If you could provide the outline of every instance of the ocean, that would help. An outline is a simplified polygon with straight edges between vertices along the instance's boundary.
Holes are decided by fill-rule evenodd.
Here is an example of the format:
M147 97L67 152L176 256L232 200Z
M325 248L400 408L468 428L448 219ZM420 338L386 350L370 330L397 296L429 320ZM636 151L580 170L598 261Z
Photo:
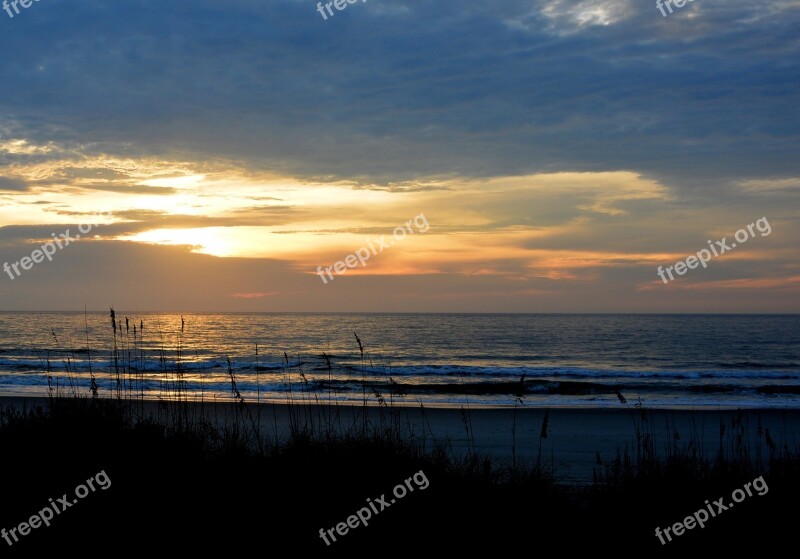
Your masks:
M128 313L116 311L116 342L109 313L55 312L0 312L0 396L90 395L91 376L95 377L100 397L176 398L231 401L233 384L245 401L350 401L406 405L567 407L750 408L800 408L800 315L389 314L229 313Z

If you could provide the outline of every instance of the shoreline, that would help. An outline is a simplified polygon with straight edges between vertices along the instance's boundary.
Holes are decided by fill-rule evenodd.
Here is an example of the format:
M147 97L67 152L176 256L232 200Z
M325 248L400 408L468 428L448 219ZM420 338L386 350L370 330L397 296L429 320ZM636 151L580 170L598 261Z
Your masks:
M417 409L423 407L427 410L437 409L455 411L485 410L512 411L516 409L519 414L524 410L538 411L551 410L578 410L617 413L637 413L641 410L665 412L716 412L800 412L800 401L794 406L777 406L769 407L761 406L709 405L705 404L691 405L616 405L601 406L586 404L552 404L544 405L534 401L528 401L523 405L515 408L514 404L489 404L472 402L456 403L431 401L421 402L412 402L401 400L395 400L387 407ZM303 401L301 393L297 392L290 395L294 400L287 404L287 398L280 398L253 400L245 398L246 406L340 407L345 408L361 408L365 404L360 400L332 401L328 402L321 399ZM228 394L223 398L204 397L183 399L155 398L143 398L146 404L168 404L222 405L235 403ZM48 402L50 397L42 395L4 394L0 396L0 406L7 406L6 402L31 401ZM381 404L375 398L373 394L366 399L367 408L380 408ZM71 400L76 398L68 395L62 395L53 398L63 400ZM99 395L98 400L113 401L117 398ZM86 395L79 395L79 399L92 399ZM131 398L130 402L139 402L138 398Z
M403 436L422 444L425 449L443 442L454 457L463 457L472 452L490 457L497 465L509 464L513 461L530 463L537 459L540 442L542 462L552 467L555 477L560 483L581 485L591 482L599 456L605 465L616 457L618 451L635 450L637 427L651 437L658 452L677 438L683 444L694 436L706 458L712 458L721 446L720 426L737 422L743 427L748 448L753 452L768 456L769 449L758 432L767 428L774 439L793 445L800 434L800 409L716 409L594 408L480 408L471 406L467 409L420 406L383 407L367 405L366 420L374 426L382 422L398 427ZM258 426L259 433L268 439L286 439L291 432L292 420L320 428L337 424L336 431L342 434L364 422L363 405L308 403L248 403L245 408ZM236 412L237 404L229 399L225 401L186 402L145 400L142 405L136 401L122 401L135 412L143 408L145 416L168 413L187 405L191 411L222 425ZM30 409L49 406L48 398L6 397L0 397L2 408ZM544 415L548 418L545 438L541 438Z

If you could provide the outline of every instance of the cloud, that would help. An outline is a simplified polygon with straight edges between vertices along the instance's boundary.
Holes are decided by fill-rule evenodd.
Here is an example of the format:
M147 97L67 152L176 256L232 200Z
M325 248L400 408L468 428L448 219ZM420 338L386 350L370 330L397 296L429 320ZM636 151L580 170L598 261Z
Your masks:
M115 218L52 265L1 288L4 301L55 308L88 298L104 308L116 296L132 306L170 307L307 310L406 310L411 301L421 310L645 310L784 309L772 291L795 277L800 113L799 1L781 0L696 0L665 19L653 4L621 0L502 0L484 3L449 0L369 1L324 22L311 4L294 0L156 3L152 0L88 1L44 4L4 28L0 44L15 55L0 58L4 86L0 94L0 251L15 262L37 242L97 211L112 211ZM775 234L680 285L716 284L720 290L682 288L649 291L657 263L669 264L766 214ZM314 268L336 261L423 211L432 230L407 240L322 290ZM764 286L765 293L741 302L745 286ZM124 295L110 286L132 286Z
M177 189L166 187L157 187L142 185L114 184L108 183L102 183L82 182L79 184L75 184L74 186L81 189L120 193L125 194L141 194L163 196L177 193Z
M571 2L564 0L551 0L543 5L539 5L530 17L537 21L539 14L550 20L549 30L553 30L562 35L576 33L588 27L613 25L627 18L635 10L629 0L584 0L577 2ZM516 23L530 30L530 26L525 26L519 19Z
M270 297L278 294L278 292L258 292L254 293L236 293L231 295L231 297L247 299L258 299L266 297Z
M29 189L29 186L27 182L21 179L4 177L0 177L0 191L24 191Z
M8 29L2 40L15 46L18 56L0 60L5 86L0 98L0 130L21 143L1 156L7 161L40 161L71 153L192 160L235 158L252 170L272 171L312 180L351 180L377 184L402 183L436 175L488 176L526 174L557 170L600 171L627 169L670 180L680 177L732 178L800 174L800 161L786 155L796 148L798 47L793 38L800 16L797 2L757 0L736 4L714 0L699 1L664 19L654 5L618 0L466 3L425 0L392 2L392 12L380 3L368 3L324 23L309 4L285 0L267 4L245 1L228 3L223 10L213 1L159 4L156 20L153 1L122 0L111 5L89 1L76 6L55 3Z

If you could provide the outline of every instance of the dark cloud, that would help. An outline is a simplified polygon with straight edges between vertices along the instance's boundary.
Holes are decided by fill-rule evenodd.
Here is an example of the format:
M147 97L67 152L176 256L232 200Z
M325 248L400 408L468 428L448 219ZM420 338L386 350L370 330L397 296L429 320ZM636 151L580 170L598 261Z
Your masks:
M268 226L289 223L291 208L284 207L257 208L247 215L238 215L234 214L218 217L172 214L165 212L145 210L116 211L113 215L114 223L104 224L100 223L92 233L108 238L130 235L154 229L181 229L211 227ZM59 233L71 228L73 232L78 225L99 223L97 214L63 210L55 211L61 220L65 216L73 217L74 221L70 223L39 225L9 225L0 227L0 245L18 241L29 241L34 242L48 239L52 233Z
M178 191L174 188L168 187L158 187L143 185L115 184L116 183L88 183L82 182L79 184L74 184L70 187L86 190L91 190L129 194L162 195L167 195L174 194Z
M29 189L29 186L27 182L21 179L10 178L4 177L0 177L0 191L24 191Z
M559 170L631 169L670 179L800 174L797 146L800 65L795 38L800 12L792 3L764 0L741 3L703 0L664 19L653 4L627 1L565 2L554 0L469 3L454 0L376 1L355 5L324 22L311 2L183 1L122 0L112 3L96 1L41 4L5 24L0 41L17 54L0 59L2 130L41 144L53 141L83 153L238 158L252 168L277 170L301 176L389 183L444 173L479 176ZM609 22L580 11L592 6L606 10Z

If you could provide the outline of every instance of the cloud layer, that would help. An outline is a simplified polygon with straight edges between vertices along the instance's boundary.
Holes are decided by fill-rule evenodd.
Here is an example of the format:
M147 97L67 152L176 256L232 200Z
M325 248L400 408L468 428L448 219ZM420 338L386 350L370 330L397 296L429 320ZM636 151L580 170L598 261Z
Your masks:
M694 1L665 19L652 3L623 0L558 0L485 2L368 0L323 21L311 1L63 1L49 0L10 18L0 11L0 76L0 262L16 262L39 244L96 211L111 211L116 217L91 237L15 280L0 277L0 299L4 308L73 308L77 299L101 309L130 281L139 287L125 302L139 309L267 310L626 311L798 311L797 211L800 194L800 57L796 31L800 22L800 0ZM660 285L654 267L671 264L765 215L775 232L667 287ZM312 271L331 264L423 211L432 229L324 287ZM85 291L85 273L105 278L103 287ZM181 274L158 271L161 264L180 261ZM189 271L205 278L185 288Z

